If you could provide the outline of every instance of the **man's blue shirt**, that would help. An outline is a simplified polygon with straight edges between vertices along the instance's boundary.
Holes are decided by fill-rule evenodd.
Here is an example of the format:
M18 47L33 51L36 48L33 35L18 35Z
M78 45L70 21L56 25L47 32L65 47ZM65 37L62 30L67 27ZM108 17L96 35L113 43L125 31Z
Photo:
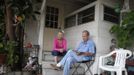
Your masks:
M89 52L95 54L95 45L93 41L94 40L89 39L88 41L84 42L85 41L80 42L80 43L76 49L78 52ZM85 56L84 55L83 60L90 60L92 58L89 56Z

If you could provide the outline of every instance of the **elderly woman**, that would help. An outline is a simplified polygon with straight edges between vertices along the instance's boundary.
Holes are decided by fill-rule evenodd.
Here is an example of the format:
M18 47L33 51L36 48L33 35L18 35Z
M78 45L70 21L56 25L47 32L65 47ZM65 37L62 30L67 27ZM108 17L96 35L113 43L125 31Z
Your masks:
M64 32L63 31L59 31L57 35L57 37L55 37L53 44L53 48L52 55L54 56L54 60L57 64L59 60L60 55L61 56L64 56L65 55L67 51L66 52L67 48L67 42L65 38L64 37Z

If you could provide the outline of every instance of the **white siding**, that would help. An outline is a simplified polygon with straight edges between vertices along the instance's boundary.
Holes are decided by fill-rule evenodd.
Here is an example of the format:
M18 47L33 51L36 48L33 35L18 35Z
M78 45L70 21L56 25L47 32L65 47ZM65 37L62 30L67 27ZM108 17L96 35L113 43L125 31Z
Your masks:
M97 30L96 26L95 21L92 22L83 24L83 25L76 26L69 28L65 29L65 37L66 37L68 42L68 46L69 48L73 48L74 49L79 42L82 41L82 36L81 35L83 30L87 30L90 31L91 36L92 40L93 38L96 43L97 35Z
M32 18L31 18L26 22L25 27L25 28L24 34L25 33L24 39L25 37L24 42L25 44L29 42L31 42L33 44L38 44L38 25L37 21L34 20L34 22Z

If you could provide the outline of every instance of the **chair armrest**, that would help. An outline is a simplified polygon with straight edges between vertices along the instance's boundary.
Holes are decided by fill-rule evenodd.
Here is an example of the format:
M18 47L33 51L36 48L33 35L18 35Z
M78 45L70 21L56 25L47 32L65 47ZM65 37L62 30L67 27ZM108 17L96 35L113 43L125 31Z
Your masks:
M109 57L116 53L117 52L113 51L109 53L109 54L101 56L99 57L105 58Z
M106 55L100 56L99 61L99 67L103 66L105 64L105 60L104 59L111 56L115 53L116 53L116 51L112 51L112 52Z

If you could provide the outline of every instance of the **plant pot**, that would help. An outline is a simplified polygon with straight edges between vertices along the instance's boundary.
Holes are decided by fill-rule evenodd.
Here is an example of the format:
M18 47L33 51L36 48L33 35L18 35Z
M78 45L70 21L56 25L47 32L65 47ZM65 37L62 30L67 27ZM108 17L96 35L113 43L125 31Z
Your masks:
M6 60L6 54L0 54L0 64L4 64Z

